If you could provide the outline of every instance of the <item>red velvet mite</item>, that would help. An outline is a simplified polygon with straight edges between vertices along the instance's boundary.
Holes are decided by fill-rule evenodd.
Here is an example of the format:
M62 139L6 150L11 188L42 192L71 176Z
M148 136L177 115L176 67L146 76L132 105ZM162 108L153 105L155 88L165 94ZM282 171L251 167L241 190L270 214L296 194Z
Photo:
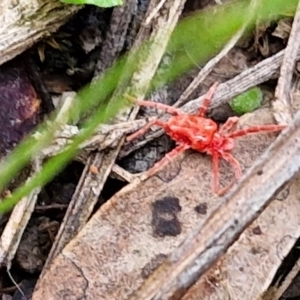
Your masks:
M170 137L177 142L177 147L171 151L151 168L146 172L149 176L155 173L164 165L184 151L191 148L197 151L206 153L212 156L212 189L215 194L222 195L231 187L233 183L223 189L219 189L219 162L220 158L226 160L232 167L234 171L236 180L241 177L241 170L239 162L230 153L234 147L234 139L251 133L274 132L283 130L286 126L284 125L266 125L256 126L236 131L234 130L239 119L238 117L230 117L224 124L220 126L215 122L205 116L212 97L219 83L215 83L209 90L206 95L202 105L196 115L184 114L179 110L170 106L150 101L136 100L129 96L127 97L135 101L137 105L152 107L163 110L172 115L167 122L156 119L150 122L144 127L127 138L127 141L130 141L145 133L151 126L156 125L163 128Z

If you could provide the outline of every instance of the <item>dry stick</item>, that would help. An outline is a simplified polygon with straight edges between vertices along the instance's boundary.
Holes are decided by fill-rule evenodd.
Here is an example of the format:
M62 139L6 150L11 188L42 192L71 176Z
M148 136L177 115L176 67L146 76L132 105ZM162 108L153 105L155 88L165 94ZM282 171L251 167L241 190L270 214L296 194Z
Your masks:
M36 203L41 187L38 187L31 192L28 196L23 197L19 203L15 206L5 227L2 233L0 240L0 266L6 265L8 271L11 267L11 263L14 258L15 254L17 250L22 237L24 231L30 219ZM41 161L38 157L32 161L32 174L33 176L36 172L40 172L41 166ZM31 176L27 179L30 180Z
M109 148L114 148L118 141L124 136L135 132L146 125L150 121L155 117L150 117L152 118L141 119L125 122L123 122L111 125L105 124L101 125L95 132L92 137L91 137L79 145L79 149L83 149L76 158L74 158L85 164L88 156L91 151L96 151L103 150ZM64 124L55 134L54 139L50 145L40 151L40 155L43 159L51 157L56 155L64 150L66 146L70 145L75 137L83 130L76 127L78 126ZM40 138L40 133L35 133L34 135L37 140Z
M292 88L292 82L293 72L297 57L297 53L300 47L300 2L299 0L297 10L294 19L290 34L289 40L285 51L278 81L275 93L275 98L276 100L272 103L273 107L274 117L278 123L289 124L292 120L293 109L292 108L290 96ZM273 299L279 299L290 285L298 273L300 266L300 259L295 264L292 270L284 281L284 282L280 284L280 287L276 289L272 288L264 295L264 299L271 297ZM299 82L295 85L296 90Z
M186 89L181 95L179 99L174 103L173 107L179 107L186 103L188 98L205 78L206 78L215 66L223 58L227 55L230 50L234 47L240 38L241 38L253 17L256 10L257 4L259 3L258 0L252 0L249 7L249 11L251 12L241 28L230 40L221 51L202 68L198 74Z
M85 225L102 190L104 184L111 171L124 140L122 137L113 150L108 153L101 152L89 154L88 163L85 168L67 211L66 215L57 235L57 237L49 255L41 276L42 277L52 260L60 253L63 248L80 230ZM147 52L147 55L143 57L139 63L138 69L133 74L130 84L125 90L122 86L117 89L116 94L120 94L128 93L130 88L136 90L138 95L143 97L155 73L166 47L171 34L177 22L183 8L185 0L166 0L163 7L158 16L152 18L151 33L142 26L135 42L134 50L140 47L144 39L149 37L145 35L148 33L151 43ZM131 108L121 113L123 114L118 117L118 122L126 121L134 119L139 108L132 110ZM152 0L149 6L148 15L152 13L152 7L156 7L157 0ZM99 174L93 174L90 170L91 165L99 170ZM137 58L130 55L127 63L129 64L131 60Z
M111 171L113 172L114 176L118 178L119 180L128 182L129 183L136 179L136 177L132 174L116 164L114 164Z
M297 78L296 82L292 83L293 70L295 65L297 56L297 52L300 47L300 2L299 0L296 13L294 19L288 43L285 52L280 72L280 76L278 82L275 93L275 101L271 104L273 104L273 108L274 116L278 123L283 123L290 124L292 119L293 110L292 108L290 96L292 91L298 88L299 84L299 79ZM290 273L288 275L278 288L274 287L269 289L263 299L271 298L268 299L279 299L290 285L299 272L300 266L300 259L298 259Z
M134 13L135 8L136 4L135 1L129 0L124 1L124 5L115 7L113 10L110 23L111 23L109 30L106 33L105 43L102 45L95 71L95 75L93 80L95 81L103 74L105 70L109 68L117 58L122 50L123 49L130 22Z
M300 3L299 1L297 10L291 30L290 35L286 49L283 58L280 74L275 92L275 99L276 99L273 103L274 116L276 120L279 124L290 124L292 120L293 111L291 105L290 94L292 82L293 72L298 53L300 46Z
M239 75L219 85L217 89L209 109L209 111L225 103L230 99L240 94L249 89L277 76L278 77L277 73L283 58L285 50L282 50L275 55L262 61L251 68L243 72ZM144 140L125 144L119 155L119 158L125 157L134 151L144 146L145 144L162 135L164 131L159 129L145 134ZM196 113L204 98L204 95L189 102L180 108L183 112L190 113ZM300 56L300 52L298 49L297 56L298 58ZM161 119L165 119L169 116L165 115Z
M300 112L298 112L291 126L282 132L278 138L246 173L240 182L227 196L223 198L222 204L211 214L207 221L191 233L177 249L173 251L161 266L148 278L143 286L128 299L132 300L154 300L181 299L186 290L193 285L206 270L237 240L240 235L256 218L268 204L271 198L279 189L284 184L292 178L300 170Z

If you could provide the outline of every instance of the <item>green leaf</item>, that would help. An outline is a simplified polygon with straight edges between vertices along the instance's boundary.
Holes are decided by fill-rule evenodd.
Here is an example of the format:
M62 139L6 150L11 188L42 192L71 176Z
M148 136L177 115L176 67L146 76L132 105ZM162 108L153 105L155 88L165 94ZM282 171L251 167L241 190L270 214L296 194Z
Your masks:
M256 87L256 88L249 89L249 90L239 95L231 100L229 104L234 112L240 115L251 112L260 107L262 102L263 96L263 94L260 88Z
M81 5L88 4L95 5L101 7L111 7L124 4L122 0L59 0L62 2L70 4Z

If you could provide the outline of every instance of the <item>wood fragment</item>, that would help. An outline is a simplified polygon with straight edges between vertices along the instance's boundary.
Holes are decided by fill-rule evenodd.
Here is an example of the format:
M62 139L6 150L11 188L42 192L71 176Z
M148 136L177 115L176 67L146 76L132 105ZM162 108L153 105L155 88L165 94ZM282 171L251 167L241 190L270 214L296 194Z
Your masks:
M36 203L38 196L40 192L41 188L37 188L32 191L27 197L23 197L19 203L15 206L5 227L1 235L0 242L0 265L3 266L5 265L8 271L11 267L12 260L13 260L17 250L24 231L30 219ZM39 159L35 159L32 164L33 165L32 170L33 174L40 171L41 167L41 162ZM30 180L31 176L27 179Z
M148 120L151 120L151 118L147 119L142 119L125 122L121 122L116 124L110 125L103 124L98 128L93 136L81 144L79 147L82 151L79 155L79 160L85 163L89 152L97 150L103 150L109 148L114 148L119 140L125 135L132 133L136 131L147 124ZM74 125L65 125L60 126L59 130L55 133L54 138L51 144L45 148L40 151L40 157L47 158L53 156L61 152L65 147L71 143L73 138L80 133L80 129ZM40 132L35 132L34 137L38 140L40 137Z
M105 70L109 68L115 61L118 57L124 46L125 41L129 25L135 10L136 5L136 1L132 0L125 0L124 5L118 6L113 8L109 29L106 33L106 37L104 43L101 48L101 50L96 66L94 80L101 76Z
M290 92L291 94L292 81L293 73L297 57L300 47L300 1L297 9L294 19L287 46L285 50L281 67L280 71L280 75L278 81L275 93L275 101L272 102L274 112L274 116L279 124L291 124L293 117L293 111L291 105Z
M277 121L284 124L288 124L291 123L295 107L293 107L293 101L291 93L296 93L294 87L299 86L299 81L293 85L292 82L293 73L297 58L297 51L300 46L300 2L298 2L298 6L294 19L288 42L283 59L280 75L276 89L275 94L275 101L273 102L274 116ZM290 285L298 273L300 265L298 260L289 274L285 279L283 283L281 283L279 287L271 287L269 291L264 295L263 299L278 299L282 296L284 292Z
M29 48L36 42L54 32L62 25L76 12L82 8L78 5L66 5L58 0L47 0L43 1L29 0L16 1L12 0L1 0L0 7L0 65L15 57Z
M225 299L238 300L242 299L247 300L275 300L276 293L272 293L270 298L265 298L266 290L269 286L273 286L274 279L278 273L278 269L283 265L285 259L295 245L300 235L299 219L300 213L300 204L298 200L300 177L298 172L296 177L286 184L273 196L270 204L262 213L242 234L239 238L215 264L187 291L182 300L216 300ZM294 220L286 223L286 220Z
M133 180L137 180L137 177L133 175L129 172L122 168L116 164L114 164L112 168L113 176L118 178L120 180L125 181L129 183L133 182Z

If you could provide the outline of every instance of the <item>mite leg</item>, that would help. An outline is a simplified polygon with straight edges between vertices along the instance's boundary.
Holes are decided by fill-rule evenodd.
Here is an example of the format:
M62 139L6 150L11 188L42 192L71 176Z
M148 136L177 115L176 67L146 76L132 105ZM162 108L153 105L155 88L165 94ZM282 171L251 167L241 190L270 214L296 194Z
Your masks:
M126 95L124 96L138 105L140 106L144 106L151 107L165 111L170 114L175 115L182 115L183 113L178 109L171 106L160 103L154 102L152 101L138 100L128 95Z
M217 87L219 83L217 82L215 82L210 88L206 94L202 104L199 110L198 115L198 116L203 117L204 117L206 113L212 98L214 93L215 93Z
M219 133L223 135L227 134L236 127L237 124L239 119L238 117L232 117L228 118L226 122L220 127L219 132Z
M236 180L233 180L230 185L222 189L219 188L219 175L220 177L219 168L219 155L218 153L214 153L212 157L212 189L213 193L219 196L222 196L232 187Z
M228 153L223 153L222 156L222 158L228 162L232 167L234 171L235 175L235 176L237 180L241 178L242 174L239 162L230 154Z
M140 136L145 134L151 127L155 125L159 126L163 128L165 127L165 123L157 119L151 121L146 125L134 133L130 135L125 140L129 142L139 137Z
M287 127L287 125L259 125L261 126L256 126L240 130L233 132L227 135L226 137L233 138L244 136L253 133L264 133L281 131Z
M212 190L214 194L218 194L219 190L219 154L217 153L213 153L212 158Z
M227 192L241 176L242 175L239 163L231 154L227 153L226 153L222 155L223 159L229 162L233 169L235 174L235 179L226 187L222 189L219 189L219 169L218 165L219 161L219 157L218 154L214 155L213 156L213 192L219 196L222 196L227 193Z
M146 172L147 175L150 176L157 172L160 169L171 161L177 156L186 150L190 148L189 146L184 144L181 144L179 145L171 151L165 155L166 156L159 161L151 168L147 171Z

